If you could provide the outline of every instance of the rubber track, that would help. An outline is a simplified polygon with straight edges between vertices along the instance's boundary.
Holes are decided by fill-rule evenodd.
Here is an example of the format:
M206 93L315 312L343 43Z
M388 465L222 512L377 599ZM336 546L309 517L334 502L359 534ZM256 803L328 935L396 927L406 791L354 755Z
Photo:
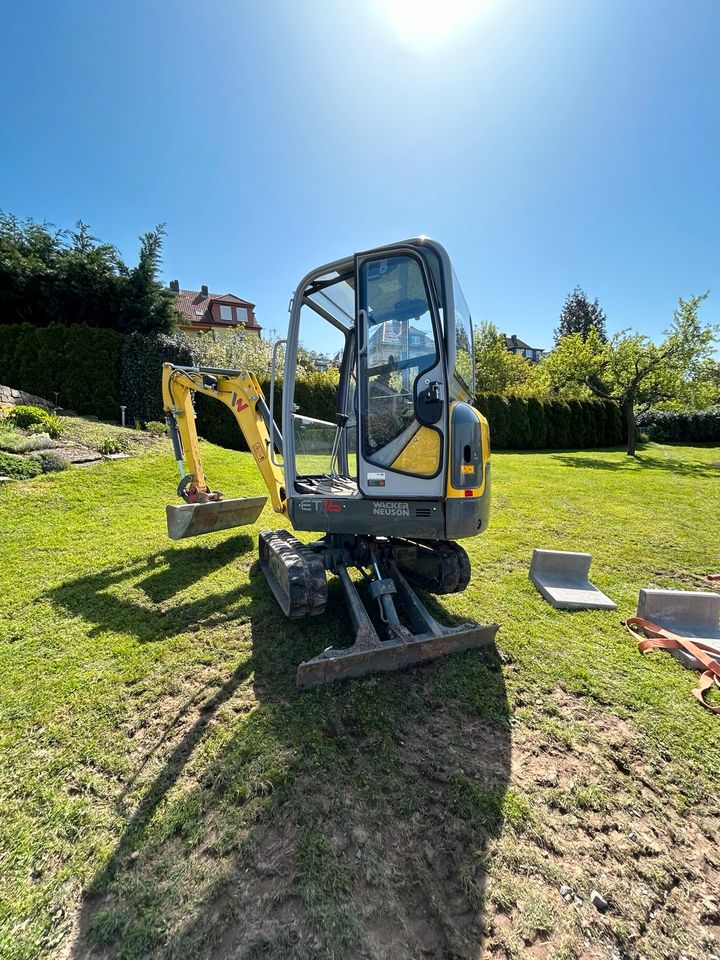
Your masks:
M323 562L317 555L285 530L261 531L259 538L259 558L260 566L281 608L287 617L293 619L323 614L327 601L327 582ZM279 579L275 571L279 565L282 574Z
M471 577L471 567L469 558L464 548L455 542L439 542L417 541L425 558L430 551L438 562L438 573L431 578L413 570L413 563L403 562L400 567L405 576L414 584L435 594L439 595L463 592L468 585Z

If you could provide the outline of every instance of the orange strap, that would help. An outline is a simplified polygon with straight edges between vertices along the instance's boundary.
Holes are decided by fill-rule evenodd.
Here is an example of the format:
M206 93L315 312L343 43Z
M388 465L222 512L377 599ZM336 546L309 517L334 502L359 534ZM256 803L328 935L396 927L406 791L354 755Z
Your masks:
M706 668L700 677L697 685L691 692L702 705L715 714L720 714L720 706L715 706L705 701L705 694L715 685L720 689L720 663L708 653L718 653L715 649L699 641L677 635L651 622L638 617L630 617L623 622L630 633L636 636L642 631L646 636L638 641L638 648L641 653L648 653L659 649L670 650L681 649L693 656Z

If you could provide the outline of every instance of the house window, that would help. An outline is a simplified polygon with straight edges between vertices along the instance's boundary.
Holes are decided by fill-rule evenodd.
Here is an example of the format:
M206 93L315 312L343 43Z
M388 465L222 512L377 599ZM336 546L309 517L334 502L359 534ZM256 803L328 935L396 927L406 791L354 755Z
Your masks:
M232 310L230 306L226 305L220 305L220 320L231 322L232 320Z
M246 307L236 307L237 321L241 323L246 323L248 320L248 312Z
M534 351L531 349L526 349L525 352L525 356L528 358L534 358Z

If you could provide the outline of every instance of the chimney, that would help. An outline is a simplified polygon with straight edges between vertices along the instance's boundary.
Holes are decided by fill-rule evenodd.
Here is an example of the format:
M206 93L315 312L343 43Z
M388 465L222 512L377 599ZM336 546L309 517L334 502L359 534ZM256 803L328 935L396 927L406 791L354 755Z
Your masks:
M171 280L169 284L169 289L175 293L179 293L180 289L178 280Z
M201 294L204 298L209 296L209 292L208 287L207 285L202 285L201 288Z
M513 345L516 345L517 343L517 339L518 339L516 334L512 334L511 338Z

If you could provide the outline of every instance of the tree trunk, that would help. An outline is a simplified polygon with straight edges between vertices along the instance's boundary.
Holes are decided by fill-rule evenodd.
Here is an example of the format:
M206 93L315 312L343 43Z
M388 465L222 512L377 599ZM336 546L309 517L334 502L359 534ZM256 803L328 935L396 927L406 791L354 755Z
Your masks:
M637 431L634 410L634 404L633 399L628 397L624 399L623 404L626 419L627 429L627 456L636 456L636 439Z

